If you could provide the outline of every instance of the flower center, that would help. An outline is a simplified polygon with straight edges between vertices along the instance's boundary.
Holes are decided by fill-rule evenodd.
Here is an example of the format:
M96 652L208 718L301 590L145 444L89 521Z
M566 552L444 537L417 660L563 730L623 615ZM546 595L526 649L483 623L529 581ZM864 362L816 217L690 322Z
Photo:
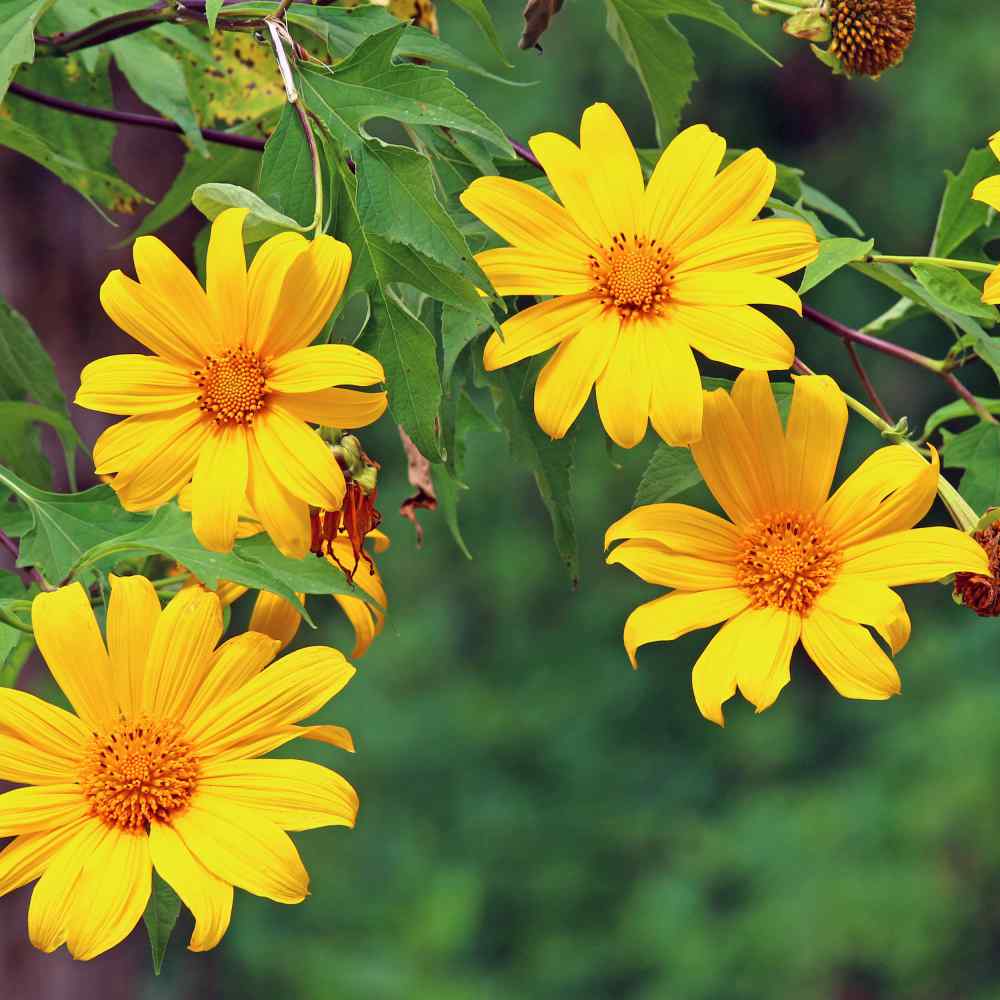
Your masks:
M804 614L833 581L841 563L840 551L831 542L824 528L812 516L793 513L778 513L758 519L747 531L738 550L736 566L738 584L751 598L754 607L773 607Z
M178 723L144 718L125 720L105 735L96 735L84 761L80 776L81 786L94 814L108 825L134 831L145 830L153 819L163 820L187 805L196 787L199 771L198 761L190 744L180 737L181 727Z
M251 424L254 416L263 406L266 396L266 368L256 353L247 351L241 346L235 350L227 351L219 357L206 356L205 366L192 372L202 393L198 399L200 407L204 412L212 414L217 424L240 423Z
M614 236L610 248L602 248L600 256L590 255L590 266L595 287L604 305L614 305L624 320L636 314L659 313L663 304L669 299L669 253L655 241L636 236L627 239L623 233Z
M828 0L827 15L831 25L832 36L829 48L849 73L876 76L900 62L913 36L916 16L914 0Z

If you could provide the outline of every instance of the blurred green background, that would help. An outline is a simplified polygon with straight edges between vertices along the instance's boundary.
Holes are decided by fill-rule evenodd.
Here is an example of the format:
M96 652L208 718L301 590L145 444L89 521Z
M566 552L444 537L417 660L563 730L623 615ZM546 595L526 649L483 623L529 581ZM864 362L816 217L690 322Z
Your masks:
M602 531L628 508L654 443L609 455L591 406L583 419L577 454L575 494L582 565L581 587L572 593L551 542L548 519L529 475L510 464L501 434L472 437L460 520L474 560L461 556L439 515L423 512L424 546L395 511L408 490L398 440L389 421L363 436L368 450L384 464L379 497L393 546L379 561L390 599L389 622L350 684L321 717L351 727L359 749L355 757L310 744L293 752L332 764L354 782L363 800L358 828L295 835L312 876L312 896L289 909L239 892L230 931L217 952L201 957L183 951L188 917L179 926L160 980L148 977L141 930L130 940L129 995L155 1000L185 996L305 998L634 998L638 1000L782 1000L786 998L1000 998L1000 820L994 803L1000 748L996 625L954 606L945 587L906 588L915 636L898 659L904 695L885 704L842 701L803 657L776 706L758 718L745 702L730 701L725 731L700 718L690 693L690 670L709 633L641 650L639 672L630 671L620 640L627 612L659 592L601 560ZM684 122L706 121L737 147L760 146L852 210L885 253L927 252L946 168L959 169L967 151L1000 127L1000 81L991 3L920 5L917 38L903 65L878 82L834 80L801 43L782 36L779 18L757 18L738 0L722 1L785 64L781 71L730 36L687 22L700 77ZM510 89L468 76L459 83L515 137L553 129L575 137L581 110L596 99L613 103L639 145L653 145L652 121L637 79L604 33L602 3L570 0L543 40L545 54L516 52L520 3L491 1L518 78L541 81L534 89ZM865 358L890 410L918 424L949 396L932 377ZM810 295L810 301L849 323L863 323L893 302L890 294L845 272ZM782 315L806 362L859 390L837 340ZM489 51L457 6L441 0L442 36L488 63ZM893 334L912 346L943 355L950 334L927 319ZM351 647L346 623L331 603L318 632L297 640ZM852 424L842 469L881 443L869 428ZM985 375L968 370L970 386L989 392ZM101 976L102 960L72 976Z

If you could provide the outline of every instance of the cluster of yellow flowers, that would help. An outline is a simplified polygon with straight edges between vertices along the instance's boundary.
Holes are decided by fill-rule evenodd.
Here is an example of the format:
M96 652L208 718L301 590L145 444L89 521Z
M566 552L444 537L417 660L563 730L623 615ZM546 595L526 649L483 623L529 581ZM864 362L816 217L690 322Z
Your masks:
M754 305L802 309L797 293L779 279L816 259L817 239L809 224L781 218L757 219L774 187L775 167L759 149L742 154L722 170L725 141L702 124L681 132L663 153L648 183L624 128L609 106L597 103L583 114L580 147L555 133L536 136L531 144L559 200L502 176L477 179L462 196L463 204L512 245L477 255L498 294L547 297L507 320L485 346L484 366L494 370L556 347L536 382L535 409L539 425L555 439L566 434L594 388L607 435L627 449L644 439L648 422L669 445L686 446L728 519L681 503L640 506L607 529L608 560L671 592L637 608L625 624L624 645L634 666L637 647L724 622L693 668L694 697L704 716L722 725L722 704L738 690L762 711L789 680L790 656L798 640L841 695L882 699L899 691L897 670L868 627L896 654L909 640L910 620L893 586L987 571L986 555L971 537L953 528L914 528L935 500L939 463L902 444L881 448L830 495L848 417L843 395L829 376L798 376L784 427L766 373L790 368L795 350L786 333ZM36 597L32 619L39 647L76 715L18 691L0 688L0 777L26 786L0 796L0 836L16 837L0 855L0 895L36 879L29 914L30 939L47 952L65 943L76 958L90 958L117 944L134 927L149 899L154 868L195 915L193 950L214 947L229 925L234 886L288 904L305 898L309 877L286 831L355 823L358 798L346 780L317 764L262 756L297 737L353 750L350 734L338 726L301 724L344 686L355 671L337 650L305 647L269 665L299 627L296 609L272 595L259 596L248 633L223 641L222 607L246 588L186 586L164 608L148 579L112 577L105 641L79 583ZM95 444L95 465L130 511L150 510L179 496L204 547L226 553L238 536L265 530L284 554L300 559L310 551L317 511L339 511L349 488L341 467L312 425L356 429L379 418L386 406L384 377L378 360L345 344L312 345L340 298L351 266L350 248L332 238L282 234L264 242L247 270L242 235L245 210L229 209L213 223L207 258L207 292L162 242L146 236L135 243L137 281L113 272L100 292L112 320L153 353L105 357L84 369L78 404L126 417ZM351 597L338 599L355 628L360 656L382 626L382 613ZM730 391L703 391L693 351L743 370ZM356 540L334 535L322 552L345 563ZM357 581L384 607L386 597L377 575L361 573ZM976 193L1000 208L996 178Z

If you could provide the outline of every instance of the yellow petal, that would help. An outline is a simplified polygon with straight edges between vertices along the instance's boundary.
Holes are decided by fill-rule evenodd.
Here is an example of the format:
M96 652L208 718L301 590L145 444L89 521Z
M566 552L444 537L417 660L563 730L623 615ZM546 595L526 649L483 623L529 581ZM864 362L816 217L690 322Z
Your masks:
M786 435L787 477L790 502L795 510L805 513L817 512L827 500L838 462L847 423L847 408L840 390L831 377L823 376L796 376Z
M609 554L606 561L609 565L621 564L646 582L687 591L696 591L732 587L735 583L735 571L732 563L707 559L700 556L672 551L655 542L641 540L625 541Z
M148 651L160 614L160 600L149 580L141 575L120 577L110 574L111 592L107 616L107 639L117 700L125 715L131 715L141 710L142 685Z
M698 271L744 271L777 277L789 274L809 264L818 257L819 247L814 230L807 223L791 220L770 218L752 222L723 226L679 250L675 258L674 273Z
M694 696L702 716L724 727L723 703L735 694L737 686L759 712L769 707L789 680L790 655L799 636L800 618L778 609L747 609L726 623L710 641L694 666L692 678Z
M159 302L158 311L173 333L173 340L184 346L186 354L193 354L199 368L206 354L215 355L224 349L223 342L212 324L212 311L208 297L196 278L186 266L162 241L152 236L142 236L133 243L133 257L137 275L143 289Z
M676 503L659 503L637 507L609 527L604 538L605 549L614 541L625 539L644 540L654 542L670 550L718 562L731 561L740 542L740 535L732 524L712 513L687 505Z
M806 651L838 693L847 698L871 700L883 700L899 693L901 686L896 668L874 640L866 628L815 607L803 621L802 641Z
M300 420L340 429L354 429L367 426L379 419L387 408L387 393L383 391L371 392L362 392L350 389L332 388L313 392L289 394L282 397L281 404L288 413Z
M102 730L118 719L118 708L113 692L114 688L110 661L86 592L80 583L74 583L52 592L40 594L34 598L32 606L32 622L36 641L53 677L81 719L95 730Z
M183 435L188 435L192 428L201 422L201 415L196 408L184 408L171 414L149 414L130 417L107 428L99 437L94 447L95 474L100 475L112 474L124 469L131 469L134 475L135 467L142 464L161 450L162 445L171 443Z
M644 190L642 169L631 141L622 123L610 106L605 103L596 103L586 109L582 117L580 130L582 159L587 165L587 180L594 196L594 201L607 230L612 233L638 234Z
M384 620L384 616L376 612L364 600L340 595L333 595L336 602L344 612L354 631L355 639L355 645L351 653L352 658L356 659L362 657L382 628Z
M323 329L341 298L347 281L351 265L351 251L347 245L329 236L321 235L311 240L307 251L298 254L288 266L279 299L273 310L266 329L255 326L253 333L260 352L269 357L277 357L312 343Z
M615 349L611 354L604 370L597 379L595 387L597 404L602 423L610 438L622 448L631 448L640 443L644 437L649 420L650 402L652 387L651 364L646 351L647 335L644 324L630 323L623 326Z
M212 795L198 793L187 809L173 817L171 824L195 859L217 878L257 895L288 904L300 902L308 893L308 875L290 838L278 826L255 811Z
M150 896L152 871L148 838L145 833L126 832L115 828L105 828L105 833L89 854L74 888L73 897L66 915L67 946L72 956L79 960L89 960L117 945L131 932L141 918Z
M486 371L492 371L546 351L593 322L601 315L603 308L595 296L589 293L579 296L554 298L523 310L501 325L502 337L495 333L491 335L484 350L483 362Z
M200 544L211 551L230 552L235 542L240 511L245 503L248 474L248 456L247 435L252 432L241 423L214 428L201 449L194 473L191 498L192 508L192 529Z
M301 616L292 604L281 596L265 591L260 591L255 602L248 627L250 631L264 634L279 642L279 650L288 645L296 635L301 621ZM305 594L299 594L299 600L304 602Z
M249 325L247 341L248 348L258 353L262 351L266 336L273 322L280 323L276 314L281 298L282 288L289 269L299 256L309 250L310 244L300 233L286 232L275 235L264 242L257 251L248 271L248 307Z
M685 214L683 223L673 229L672 246L683 247L728 225L750 222L763 208L773 188L776 175L776 167L758 147L743 153L716 176L700 202L691 200L684 206Z
M332 725L314 725L306 727L292 727L300 738L312 740L334 746L352 753L356 751L353 739L349 731L343 727Z
M79 784L74 782L19 788L0 794L0 837L5 837L48 830L83 820L90 812L89 804L83 796Z
M670 289L671 297L677 304L699 306L741 306L750 304L786 306L801 315L801 303L797 294L790 286L776 278L747 271L719 271L697 270L677 274Z
M589 292L594 288L594 280L585 256L570 258L544 251L505 247L479 252L475 259L499 295L571 295Z
M982 301L988 304L1000 304L1000 266L992 271L987 277L983 287Z
M187 327L172 309L172 301L163 299L118 270L111 272L102 284L99 295L102 306L111 320L131 337L156 354L185 368L192 371L203 363L206 353L213 353L207 345L214 342L214 331L208 332L210 314L206 307L195 327Z
M248 288L246 262L242 232L248 209L242 208L230 208L223 211L212 223L206 260L206 286L219 338L225 349L234 349L246 343L248 328Z
M773 320L750 306L701 306L679 306L671 311L670 317L678 333L682 334L689 345L710 359L741 368L760 371L789 369L794 359L794 346L791 340Z
M784 432L768 376L761 372L743 371L736 380L730 396L746 427L752 440L757 444L758 481L765 494L767 506L774 511L786 510L789 504L787 481L787 460Z
M0 780L5 781L43 785L59 784L76 780L79 772L79 755L71 761L38 746L32 741L19 739L0 733Z
M989 177L977 183L972 191L971 198L987 204L994 209L1000 211L1000 175Z
M589 322L577 333L563 341L539 374L534 393L534 408L538 425L552 438L562 438L568 431L586 402L596 379L600 376L618 341L620 320L616 310L608 310Z
M925 516L934 502L939 474L939 463L936 451L932 455L932 461L928 462L913 448L903 445L894 445L880 449L868 457L855 472L851 474L823 506L820 517L836 535L840 545L847 546L865 541L878 535L912 528Z
M757 447L729 394L722 389L704 393L704 415L701 439L691 446L692 456L711 492L735 525L742 526L769 512L767 480L763 478Z
M898 653L908 642L911 630L911 623L905 606L899 595L885 585L874 581L841 573L828 590L821 594L814 605L819 609L856 623L873 627L889 646L893 654Z
M76 823L41 832L21 835L6 845L0 853L0 897L38 878L45 870L61 848L75 838L85 824L95 822L89 818Z
M665 322L643 324L647 363L650 373L651 388L650 401L650 420L659 436L668 444L674 446L688 445L698 440L702 432L703 406L701 379L694 356L682 331Z
M700 203L711 186L727 147L723 139L703 125L694 125L678 133L663 152L655 168L645 192L643 210L644 223L642 227L647 234L662 240L670 233L678 219L689 206Z
M160 615L150 643L143 685L142 701L145 712L154 717L173 719L181 717L207 674L212 662L212 654L223 630L221 606L216 594L198 587L184 588L173 598Z
M460 196L460 201L466 209L475 215L510 244L538 251L547 251L564 256L585 259L594 250L593 242L583 233L565 208L532 186L515 180L498 176L478 177Z
M531 138L529 142L530 149L540 162L556 194L576 224L589 239L604 246L610 246L612 235L620 229L608 227L589 181L590 164L586 161L578 147L568 139L555 133L542 133Z
M673 592L639 606L629 615L624 628L624 645L633 667L637 666L636 651L639 646L652 642L670 641L691 631L711 626L739 614L749 606L750 598L742 591L733 587L699 592Z
M199 787L206 795L226 804L235 803L250 810L284 830L296 831L334 825L353 827L358 809L358 797L352 786L337 773L316 763L286 759L253 759L211 764L206 766L199 781Z
M269 389L282 393L301 393L314 392L341 385L369 386L386 381L382 364L369 354L347 344L325 344L294 350L277 357L271 365L267 380Z
M281 552L291 558L303 558L309 551L311 535L308 504L285 489L279 473L272 472L267 464L255 435L248 437L249 473L246 491L251 505L262 525Z
M291 725L313 714L342 689L356 671L337 650L323 647L306 647L287 655L223 699L208 707L189 729L189 738L197 744L200 757L205 760L239 749L240 744L251 740L260 733ZM234 752L228 756L241 756Z
M74 830L74 835L54 853L32 892L28 914L28 930L31 943L42 952L52 952L66 942L68 915L74 901L74 891L84 866L109 829L98 819L91 817Z
M81 385L74 400L77 405L90 409L113 414L127 414L158 413L196 404L199 391L191 375L173 363L156 357L134 354L123 354L104 357L88 364L81 373Z
M196 409L182 411L181 416L168 424L152 428L148 439L128 456L127 463L119 466L117 474L111 484L125 509L139 511L152 509L170 501L191 479L201 450L213 425Z
M989 566L985 551L968 535L950 527L930 527L900 531L878 536L845 549L841 572L879 582L891 587L905 584L934 582L956 572L969 572L989 575Z
M326 510L340 510L346 490L343 473L329 449L316 432L275 403L259 414L253 425L253 438L270 471L286 490L305 502ZM251 495L251 504L267 529L267 521L260 505ZM256 452L250 461L256 467Z
M22 741L34 744L41 750L69 764L79 761L81 749L90 739L91 731L78 717L26 692L10 688L0 688L0 735L10 736Z
M279 643L271 637L255 631L249 631L230 638L216 649L212 656L207 670L193 697L181 718L185 722L194 722L211 706L240 688L252 678L258 675L276 656L280 648Z
M154 821L149 830L149 845L152 863L158 873L174 890L195 918L195 926L189 945L191 951L200 952L209 950L217 945L229 927L234 894L232 885L218 878L210 872L194 857L175 830L169 825Z

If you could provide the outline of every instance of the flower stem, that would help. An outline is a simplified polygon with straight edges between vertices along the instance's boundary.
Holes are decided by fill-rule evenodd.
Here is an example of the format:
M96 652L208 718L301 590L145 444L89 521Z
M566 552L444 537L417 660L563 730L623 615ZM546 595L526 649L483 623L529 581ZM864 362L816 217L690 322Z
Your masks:
M791 0L787 2L780 2L780 0L751 0L751 2L754 12L778 13L792 15L798 14L804 5Z
M179 124L168 119L150 115L91 106L39 92L14 82L9 86L9 93L40 104L73 114L122 124L142 126L182 134L184 130ZM208 141L259 151L263 150L265 143L263 139L204 127L201 131L203 137Z
M927 256L866 255L864 263L874 263L897 264L907 266L915 264L925 264L939 266L959 270L965 270L983 273L992 273L998 265L988 263Z
M12 611L9 605L5 607L0 605L0 621L7 625L25 633L33 634L33 629L31 625L21 619ZM30 608L30 602L22 602L25 604Z

